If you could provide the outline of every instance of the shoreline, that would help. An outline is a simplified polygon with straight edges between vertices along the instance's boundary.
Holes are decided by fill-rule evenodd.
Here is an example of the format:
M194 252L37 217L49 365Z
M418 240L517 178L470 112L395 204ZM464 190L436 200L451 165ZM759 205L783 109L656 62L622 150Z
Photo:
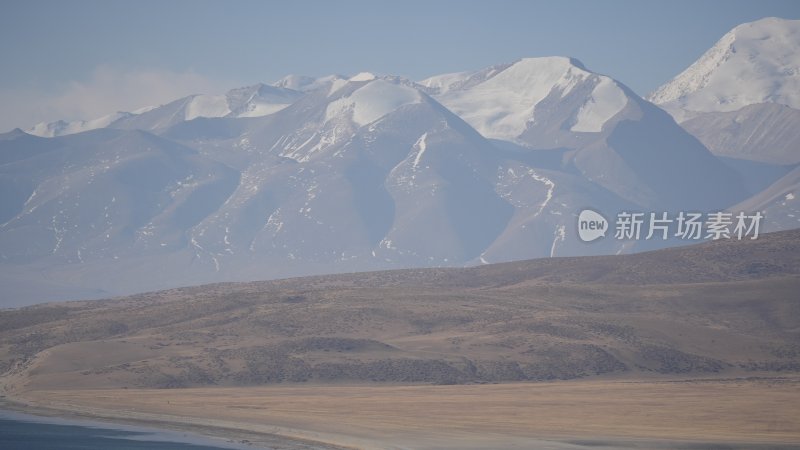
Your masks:
M103 431L121 432L126 433L118 439L151 442L176 443L235 450L269 450L251 446L244 442L238 442L223 437L209 436L184 430L160 428L103 421L96 418L70 418L53 415L42 415L5 408L7 405L0 405L0 420L37 424L73 427L85 429Z
M62 424L93 428L101 428L137 432L148 432L156 435L163 433L171 435L188 434L187 439L179 442L204 444L224 448L247 450L357 450L357 448L336 445L303 437L258 431L246 428L248 424L209 419L204 420L195 418L130 411L118 411L82 406L81 409L39 405L19 397L6 396L0 396L0 414L8 411L10 416L17 415L37 418L43 423ZM233 425L240 426L226 426L222 423ZM276 431L281 428L273 427Z

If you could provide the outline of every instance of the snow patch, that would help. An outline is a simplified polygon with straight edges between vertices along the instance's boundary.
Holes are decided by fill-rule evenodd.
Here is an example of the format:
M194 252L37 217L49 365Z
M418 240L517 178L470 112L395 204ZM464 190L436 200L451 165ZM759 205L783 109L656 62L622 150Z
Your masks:
M554 239L552 243L550 253L550 257L554 257L557 244L560 240L562 243L566 238L566 233L564 225L558 225L554 233Z
M418 139L414 145L414 148L418 150L414 160L413 167L416 169L418 166L424 153L425 153L427 146L426 142L427 136L427 131Z
M539 216L544 209L546 207L553 197L553 193L555 188L555 183L547 177L539 175L531 169L529 173L534 180L541 182L547 187L547 190L545 198L534 215L533 217Z

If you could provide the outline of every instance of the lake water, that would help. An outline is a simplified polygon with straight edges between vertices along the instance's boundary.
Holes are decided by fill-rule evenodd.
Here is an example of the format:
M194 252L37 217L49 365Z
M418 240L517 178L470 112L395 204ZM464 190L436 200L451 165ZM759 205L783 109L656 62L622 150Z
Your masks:
M5 450L178 450L209 450L254 449L248 446L218 442L201 436L169 431L150 430L145 428L110 425L99 423L65 420L54 418L44 418L0 410L0 449Z

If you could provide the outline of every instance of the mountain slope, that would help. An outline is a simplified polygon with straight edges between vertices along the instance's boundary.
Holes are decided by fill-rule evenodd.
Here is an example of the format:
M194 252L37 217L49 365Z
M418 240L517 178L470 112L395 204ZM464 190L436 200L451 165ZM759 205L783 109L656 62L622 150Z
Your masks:
M800 110L774 103L751 104L736 111L700 114L683 122L681 126L695 136L715 154L723 156L781 165L800 163Z
M0 172L4 192L14 193L3 212L5 219L0 227L0 254L6 264L19 264L35 261L48 264L79 263L85 260L108 261L144 253L161 253L186 244L183 232L221 204L238 181L237 174L221 165L202 159L192 150L142 131L124 131L105 129L57 138L43 139L23 134L0 140L0 154L5 156ZM30 142L41 143L40 151L17 152Z
M752 197L730 208L733 212L746 211L761 211L764 215L764 231L792 230L800 227L800 205L798 201L800 194L800 165Z
M538 260L462 269L435 269L364 273L242 284L220 284L160 292L98 302L74 302L0 311L0 371L4 387L11 390L119 387L251 386L287 382L388 382L454 384L477 382L568 379L598 376L753 376L797 373L800 368L797 345L800 311L796 296L800 273L800 235L795 231L761 236L757 241L720 242L633 255Z

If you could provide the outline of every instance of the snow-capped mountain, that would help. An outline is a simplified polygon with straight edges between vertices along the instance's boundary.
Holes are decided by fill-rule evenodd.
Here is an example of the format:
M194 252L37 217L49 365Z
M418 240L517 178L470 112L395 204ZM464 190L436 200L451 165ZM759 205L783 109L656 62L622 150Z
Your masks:
M797 207L794 199L798 192L796 165L800 163L800 20L766 18L738 26L726 34L708 51L687 69L650 95L649 99L670 112L681 126L696 137L715 154L728 158L727 163L740 171L753 196L739 204L732 207L732 211L762 211L765 215L765 229L772 231L795 228L799 225Z
M681 129L667 114L637 96L625 86L609 77L588 71L581 63L571 58L553 57L524 59L509 65L491 67L477 72L442 75L422 81L432 95L487 137L516 143L531 150L564 149L561 168L572 168L591 181L642 208L685 208L704 209L726 207L744 194L737 175L710 154L706 148ZM709 182L720 187L709 190Z
M793 204L797 179L793 167L716 157L664 111L641 98L616 79L592 72L571 57L529 58L476 71L441 75L420 82L368 73L317 78L289 76L271 85L262 84L231 90L225 96L193 95L158 107L84 123L39 127L47 139L15 130L0 137L0 279L13 295L35 300L132 292L209 282L407 267L468 265L539 257L615 253L680 243L669 239L636 246L609 236L590 245L577 240L577 213L587 206L610 216L621 211L714 211L734 207L774 209ZM744 127L726 138L726 147L747 149L764 162L777 155L791 156L792 126L772 141L751 118L760 115L768 124L793 121L794 109L770 104L771 113L735 111L713 119ZM793 226L789 211L771 226ZM736 146L746 132L759 139Z
M738 26L725 35L707 52L686 70L650 95L649 99L671 113L680 124L717 155L774 164L795 164L800 162L800 90L800 20L768 18Z
M667 110L681 122L703 112L728 112L738 110L746 106L761 103L776 103L800 110L800 20L790 20L775 18L766 18L756 21L739 25L725 35L710 49L688 68L649 96L649 100Z
M624 108L628 97L613 79L587 71L577 60L561 57L527 58L506 66L495 66L472 73L461 73L441 75L424 80L420 83L429 88L432 95L465 120L486 137L505 140L518 140L530 127L547 121L554 114L550 109L553 103L543 103L553 94L563 99L574 91L581 91L583 101L572 116L564 119L570 122L566 128L567 132L599 132L605 123ZM591 85L590 92L584 92L587 85Z
M415 265L441 265L514 259L526 254L549 255L584 251L572 242L556 247L555 241L573 227L572 210L582 203L626 207L630 204L572 174L534 167L526 154L498 149L463 121L406 80L363 74L304 98L279 113L249 125L239 135L207 140L197 148L209 157L227 161L233 152L246 155L237 161L244 167L240 186L219 211L198 227L197 243L223 268L238 254L282 259L284 269L293 265L328 264L348 270Z

